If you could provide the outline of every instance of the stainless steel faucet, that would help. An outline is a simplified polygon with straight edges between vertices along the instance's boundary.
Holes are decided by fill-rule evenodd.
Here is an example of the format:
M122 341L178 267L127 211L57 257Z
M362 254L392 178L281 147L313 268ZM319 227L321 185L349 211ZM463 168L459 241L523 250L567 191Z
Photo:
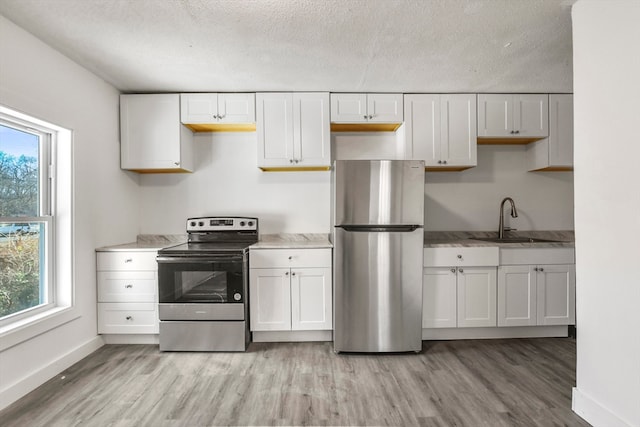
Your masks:
M505 202L509 201L511 205L511 211L510 215L514 218L518 217L518 216L515 204L512 198L507 197L502 200L500 207L500 215L499 224L498 239L504 239L504 233L505 229L504 224L504 206Z

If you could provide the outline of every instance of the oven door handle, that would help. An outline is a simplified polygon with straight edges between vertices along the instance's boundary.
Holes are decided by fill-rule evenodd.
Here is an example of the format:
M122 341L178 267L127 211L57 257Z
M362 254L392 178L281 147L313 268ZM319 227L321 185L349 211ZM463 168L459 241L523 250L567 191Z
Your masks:
M190 264L208 262L238 261L242 261L244 257L236 255L230 255L226 256L222 255L223 256L187 256L183 257L167 256L158 256L156 259L158 263L186 263Z

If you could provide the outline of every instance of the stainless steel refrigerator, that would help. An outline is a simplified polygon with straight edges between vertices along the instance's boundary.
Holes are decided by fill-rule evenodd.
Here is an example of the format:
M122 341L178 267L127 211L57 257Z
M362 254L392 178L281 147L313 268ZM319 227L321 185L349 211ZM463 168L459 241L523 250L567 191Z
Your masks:
M421 350L422 286L425 165L423 161L373 160L339 160L334 163L332 178L332 212L334 255L334 352L397 352Z

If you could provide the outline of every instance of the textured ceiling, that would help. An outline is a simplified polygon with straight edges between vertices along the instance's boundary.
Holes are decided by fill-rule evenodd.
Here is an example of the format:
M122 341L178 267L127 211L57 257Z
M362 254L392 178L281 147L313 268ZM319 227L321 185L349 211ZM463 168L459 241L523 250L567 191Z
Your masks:
M433 92L572 92L571 6L574 0L135 0L0 0L1 14L125 92L236 91Z

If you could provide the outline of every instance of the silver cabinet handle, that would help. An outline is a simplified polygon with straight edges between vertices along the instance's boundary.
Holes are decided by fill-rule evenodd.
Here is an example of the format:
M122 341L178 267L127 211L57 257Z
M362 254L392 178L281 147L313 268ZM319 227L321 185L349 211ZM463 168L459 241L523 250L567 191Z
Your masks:
M133 285L132 284L128 284L124 287L128 289L134 288L133 287Z
M461 268L460 268L457 270L461 273L464 273L464 270Z
M180 164L180 162L174 162L175 167L176 166L179 166Z
M295 158L294 163L298 164L300 162L298 161L300 160L296 159Z
M126 320L133 320L133 317L131 316L126 316Z
M289 256L288 259L291 260L294 258L291 256Z
M375 116L372 115L369 115L368 118L371 119Z
M450 272L451 271L453 273L457 272L456 271L456 269L455 268L451 268Z
M132 258L128 258L123 262L128 263L132 263L133 261L133 259Z
M544 271L544 268L539 268L539 271L542 272Z
M294 272L292 272L291 275L294 276L297 274Z
M519 134L520 132L521 131L517 130L516 129L515 134Z
M458 254L457 257L458 259L462 259L462 255L460 254Z
M440 160L439 159L437 163L439 164L442 164L442 161Z
M537 266L536 268L535 266L534 271L536 271L537 273L538 269Z
M218 119L220 117L216 114L214 114L213 117L214 119Z
M218 115L218 118L221 119L225 118L226 117L226 113L225 115Z
M285 276L289 276L289 272L287 272L286 271Z
M365 120L369 118L368 117L367 115L364 115L364 118Z
M447 164L447 161L445 160L444 159L443 164Z
M289 159L290 164L291 164L295 161L293 159Z

